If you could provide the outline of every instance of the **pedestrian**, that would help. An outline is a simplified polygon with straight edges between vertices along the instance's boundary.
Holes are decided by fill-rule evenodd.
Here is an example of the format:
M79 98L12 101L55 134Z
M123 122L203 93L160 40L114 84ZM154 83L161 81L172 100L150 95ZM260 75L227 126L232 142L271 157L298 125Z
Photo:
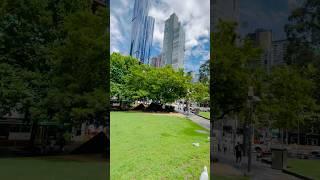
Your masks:
M235 147L236 163L238 163L236 164L241 163L242 154L242 150L241 146L239 142L237 142L237 144Z

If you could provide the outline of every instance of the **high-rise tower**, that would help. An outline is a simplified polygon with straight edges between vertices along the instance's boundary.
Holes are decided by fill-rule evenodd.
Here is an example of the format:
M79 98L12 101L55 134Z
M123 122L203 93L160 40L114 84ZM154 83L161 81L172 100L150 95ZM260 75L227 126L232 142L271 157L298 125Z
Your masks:
M162 66L169 64L175 69L183 68L184 66L184 62L185 42L185 33L181 23L180 23L178 18L174 12L170 17L170 18L165 21L164 39L163 42L163 49Z
M130 46L130 55L138 59L143 63L148 64L149 62L150 54L152 45L153 37L154 25L155 19L152 17L148 16L148 12L150 7L150 0L135 0L133 13L132 20L131 41Z

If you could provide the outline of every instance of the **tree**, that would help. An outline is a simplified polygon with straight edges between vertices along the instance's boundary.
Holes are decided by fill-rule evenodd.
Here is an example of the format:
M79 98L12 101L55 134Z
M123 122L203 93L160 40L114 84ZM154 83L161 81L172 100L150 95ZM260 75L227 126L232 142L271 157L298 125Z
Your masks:
M210 96L209 93L209 89L208 85L200 82L192 84L191 83L190 92L190 98L191 100L200 104L208 104Z
M131 89L127 87L126 88L127 82L127 77L131 75L133 70L134 70L140 67L139 65L139 61L136 59L130 56L124 56L118 53L112 53L111 56L110 78L111 86L111 97L117 97L120 101L123 100L132 100L130 97L136 92Z
M188 91L189 86L191 79L191 77L185 75L182 70L176 71L171 67L169 66L158 68L152 67L149 65L144 64L140 64L138 60L129 56L124 56L114 52L111 56L111 94L119 99L133 101L137 100L148 99L158 103L169 103L173 102L178 99L186 96Z
M269 96L264 98L268 98L269 112L268 112L275 120L273 124L273 128L279 128L288 130L293 129L297 129L299 125L302 125L307 116L316 108L315 102L312 96L311 92L313 91L314 85L312 81L307 79L300 75L298 71L291 67L286 66L282 67L279 67L273 70L269 86ZM288 138L287 141L288 144Z
M108 63L106 59L108 52L108 48L106 44L107 36L107 18L105 10L100 9L105 13L93 14L88 8L69 15L64 20L62 32L66 35L62 41L55 42L52 47L52 53L51 58L52 62L51 85L50 89L48 93L47 106L52 115L51 119L63 122L79 123L88 120L93 120L102 124L106 123L107 110L108 104L107 84L108 78Z
M212 66L210 70L212 78L210 78L211 106L217 119L222 119L226 114L241 112L246 106L248 89L249 85L253 86L251 77L253 69L249 66L253 61L259 57L260 51L258 48L254 48L251 42L247 40L244 41L242 45L236 46L236 40L237 36L235 32L236 23L228 23L220 21L217 27L218 31L212 35L211 48L212 57L210 65Z
M199 72L199 81L203 83L209 83L210 73L210 60L207 60L205 63L200 65Z
M288 64L296 64L302 66L304 66L314 61L319 58L319 52L320 38L319 40L320 27L319 23L320 17L319 10L320 6L320 2L316 0L306 0L303 5L303 6L298 8L294 10L289 18L289 23L285 27L285 29L289 42L287 61Z
M154 101L162 104L174 102L176 100L184 97L187 95L189 84L191 80L191 77L185 75L183 71L175 71L172 67L168 66L160 68L155 68L148 65L140 65L139 68L135 68L132 72L132 74L127 76L127 87L135 92L133 96L136 99L143 98L147 98Z

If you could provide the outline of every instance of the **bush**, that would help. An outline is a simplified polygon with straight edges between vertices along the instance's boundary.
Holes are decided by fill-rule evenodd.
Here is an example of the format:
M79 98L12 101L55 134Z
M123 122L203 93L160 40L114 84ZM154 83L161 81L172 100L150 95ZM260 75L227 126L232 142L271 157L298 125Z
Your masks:
M140 104L134 108L133 109L133 110L142 111L146 109L144 105L142 104Z
M163 112L164 110L162 106L162 104L152 102L146 109L146 111L155 112Z
M168 112L174 112L174 106L168 105L165 106L165 111Z

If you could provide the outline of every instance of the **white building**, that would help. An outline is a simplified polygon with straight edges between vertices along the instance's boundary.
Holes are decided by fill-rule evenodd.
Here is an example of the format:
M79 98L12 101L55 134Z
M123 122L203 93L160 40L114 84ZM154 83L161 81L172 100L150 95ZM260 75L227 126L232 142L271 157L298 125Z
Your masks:
M161 66L170 65L175 69L184 68L184 64L185 42L185 32L183 28L181 23L175 13L173 13L170 17L170 18L165 21L164 39L163 42L163 53L162 57Z

